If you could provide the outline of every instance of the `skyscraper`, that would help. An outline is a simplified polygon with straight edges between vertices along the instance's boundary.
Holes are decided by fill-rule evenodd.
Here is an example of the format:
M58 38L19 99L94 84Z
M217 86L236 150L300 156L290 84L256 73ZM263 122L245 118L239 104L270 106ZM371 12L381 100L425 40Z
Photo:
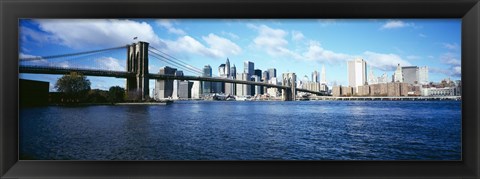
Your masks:
M249 61L245 61L244 64L244 73L248 74L249 77L253 75L254 75L254 63Z
M236 73L236 68L234 64L233 65L230 69L230 76L234 78L232 79L236 79L236 75L237 71Z
M174 80L162 80L158 79L155 83L155 94L154 92L155 97L153 98L158 99L162 99L172 97L173 92L174 88ZM158 74L163 74L174 75L177 69L169 67L170 66L161 67Z
M269 80L269 76L268 71L264 71L262 74L262 80L266 82Z
M318 71L314 70L316 71L312 72L312 78L311 76L312 82L317 83L319 83L320 82L319 75Z
M347 62L348 76L349 86L354 87L358 90L358 86L364 86L367 81L367 76L366 61L365 61L362 59L354 59L356 60L349 61Z
M226 69L226 65L225 64L221 64L218 68L218 73L220 77L224 77L229 76L225 73Z
M326 85L327 84L326 75L325 67L326 66L322 65L321 76L321 82L320 80L321 84L325 84Z
M211 82L203 81L205 82L201 82L203 83L202 88L203 94L206 94L211 93ZM212 67L211 69L210 65L205 65L203 69L203 77L212 77Z
M272 68L268 69L269 80L268 78L269 81L271 79L278 76L276 74L276 69L275 68Z
M401 68L402 70L402 75L403 79L402 81L406 83L413 84L414 84L418 83L419 75L418 67L416 66L406 66Z
M226 77L230 77L230 63L228 57L225 64L225 74L228 76Z
M419 67L419 73L418 73L419 75L418 80L419 84L428 84L429 82L428 71L428 67L426 66L422 67Z

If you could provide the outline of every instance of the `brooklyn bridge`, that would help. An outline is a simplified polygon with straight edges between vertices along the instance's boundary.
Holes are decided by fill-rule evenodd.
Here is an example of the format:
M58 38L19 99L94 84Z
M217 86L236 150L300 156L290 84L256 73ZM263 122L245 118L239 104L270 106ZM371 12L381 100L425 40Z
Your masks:
M277 88L282 90L282 99L287 101L295 99L296 92L305 92L322 96L325 94L319 91L313 91L295 87L296 82L291 79L283 79L283 85L273 84L262 82L213 77L202 76L201 70L160 50L154 47L149 47L149 43L140 41L132 44L110 48L71 53L55 55L28 57L20 57L19 73L42 74L50 74L59 75L68 74L71 72L77 72L87 76L110 77L126 79L126 92L135 92L141 96L141 99L145 100L149 98L149 80L184 80L208 82L222 82L236 84L242 84L256 86L262 86L270 88ZM38 65L41 63L24 63L29 62L47 61L56 59L77 60L82 60L82 57L102 53L106 53L117 50L126 50L127 51L126 70L124 71L96 68L95 69L69 66L65 67L55 63L56 62L45 63L49 65ZM154 59L159 60L174 67L186 70L194 74L198 74L198 76L190 75L181 75L161 74L149 73L149 59Z

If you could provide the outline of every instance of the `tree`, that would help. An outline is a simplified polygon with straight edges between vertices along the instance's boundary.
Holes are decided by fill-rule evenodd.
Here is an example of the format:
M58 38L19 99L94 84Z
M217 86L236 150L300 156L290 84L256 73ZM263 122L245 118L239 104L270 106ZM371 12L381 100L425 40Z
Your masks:
M120 102L124 101L125 95L125 89L119 86L112 86L114 87L110 87L108 94L108 98L110 102L114 103L115 102Z
M72 72L69 74L63 75L62 77L58 79L55 85L55 87L59 92L63 92L68 99L70 100L77 101L77 102L83 99L86 95L90 89L90 85L91 85L90 81L82 74L76 72Z

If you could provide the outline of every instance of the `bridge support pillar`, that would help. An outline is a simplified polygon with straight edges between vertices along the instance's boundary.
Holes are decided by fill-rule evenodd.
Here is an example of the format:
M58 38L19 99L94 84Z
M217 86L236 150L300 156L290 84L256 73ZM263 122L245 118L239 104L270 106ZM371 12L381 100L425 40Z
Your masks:
M149 99L149 86L148 55L148 42L139 42L127 46L127 60L126 64L127 72L135 73L135 76L127 78L126 83L126 89L129 99L140 100L145 100Z
M282 85L287 87L286 89L282 89L282 100L285 101L295 101L296 99L296 77L295 73L283 73L282 76L283 82L282 80Z

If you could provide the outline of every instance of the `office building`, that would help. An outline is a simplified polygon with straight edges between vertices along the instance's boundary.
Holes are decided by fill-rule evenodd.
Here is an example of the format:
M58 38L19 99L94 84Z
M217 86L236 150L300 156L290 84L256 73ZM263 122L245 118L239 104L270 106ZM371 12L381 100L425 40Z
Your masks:
M326 86L327 82L326 77L326 72L325 67L326 66L322 65L321 76L321 81L320 82L321 84L325 84Z
M178 93L179 89L179 80L173 80L173 87L172 98L174 99L178 99L179 97ZM180 71L175 71L175 76L183 76L183 71L182 71L178 70Z
M250 61L245 61L244 64L244 69L243 73L245 73L250 76L254 75L254 63Z
M227 76L228 77L232 76L231 75L230 70L230 63L228 57L225 64L225 72L224 72Z
M202 90L203 94L206 94L211 93L211 89L212 83L210 82L205 81L203 82L202 83ZM205 65L203 69L203 72L202 76L205 77L212 77L212 67L211 69L210 65Z
M269 78L269 76L268 71L263 71L262 75L262 79L264 82L268 82Z
M402 74L403 80L402 82L410 84L416 84L418 83L419 75L419 68L416 66L405 66L401 68L402 70Z
M269 80L273 78L277 77L276 70L275 68L272 68L268 69L268 72Z
M251 92L251 85L240 84L236 84L236 95L239 96L243 96L252 95ZM250 79L248 75L249 74L243 73L237 73L236 79L239 80L248 81Z
M228 76L226 72L226 68L225 64L221 64L218 68L218 75L221 77L227 77Z
M171 98L173 94L174 86L174 80L163 80L157 79L155 83L155 90L154 99L160 99ZM170 66L161 67L158 74L175 75L175 73L177 70L177 69L169 67Z
M418 74L418 83L424 85L429 83L428 67L426 66L422 67L419 67Z
M188 99L192 97L192 92L193 82L185 81L179 81L178 96L179 99Z
M312 82L317 83L321 82L320 81L319 74L320 73L315 70L314 73L313 71L311 76Z
M234 78L232 79L236 79L236 74L237 74L235 65L233 63L233 65L230 69L230 76Z
M191 90L191 98L194 99L199 99L201 94L202 94L201 82L199 81L193 81L192 87Z
M354 59L356 60L349 61L347 62L348 78L349 86L357 88L359 86L365 85L367 81L367 76L366 61L365 61L362 59Z

